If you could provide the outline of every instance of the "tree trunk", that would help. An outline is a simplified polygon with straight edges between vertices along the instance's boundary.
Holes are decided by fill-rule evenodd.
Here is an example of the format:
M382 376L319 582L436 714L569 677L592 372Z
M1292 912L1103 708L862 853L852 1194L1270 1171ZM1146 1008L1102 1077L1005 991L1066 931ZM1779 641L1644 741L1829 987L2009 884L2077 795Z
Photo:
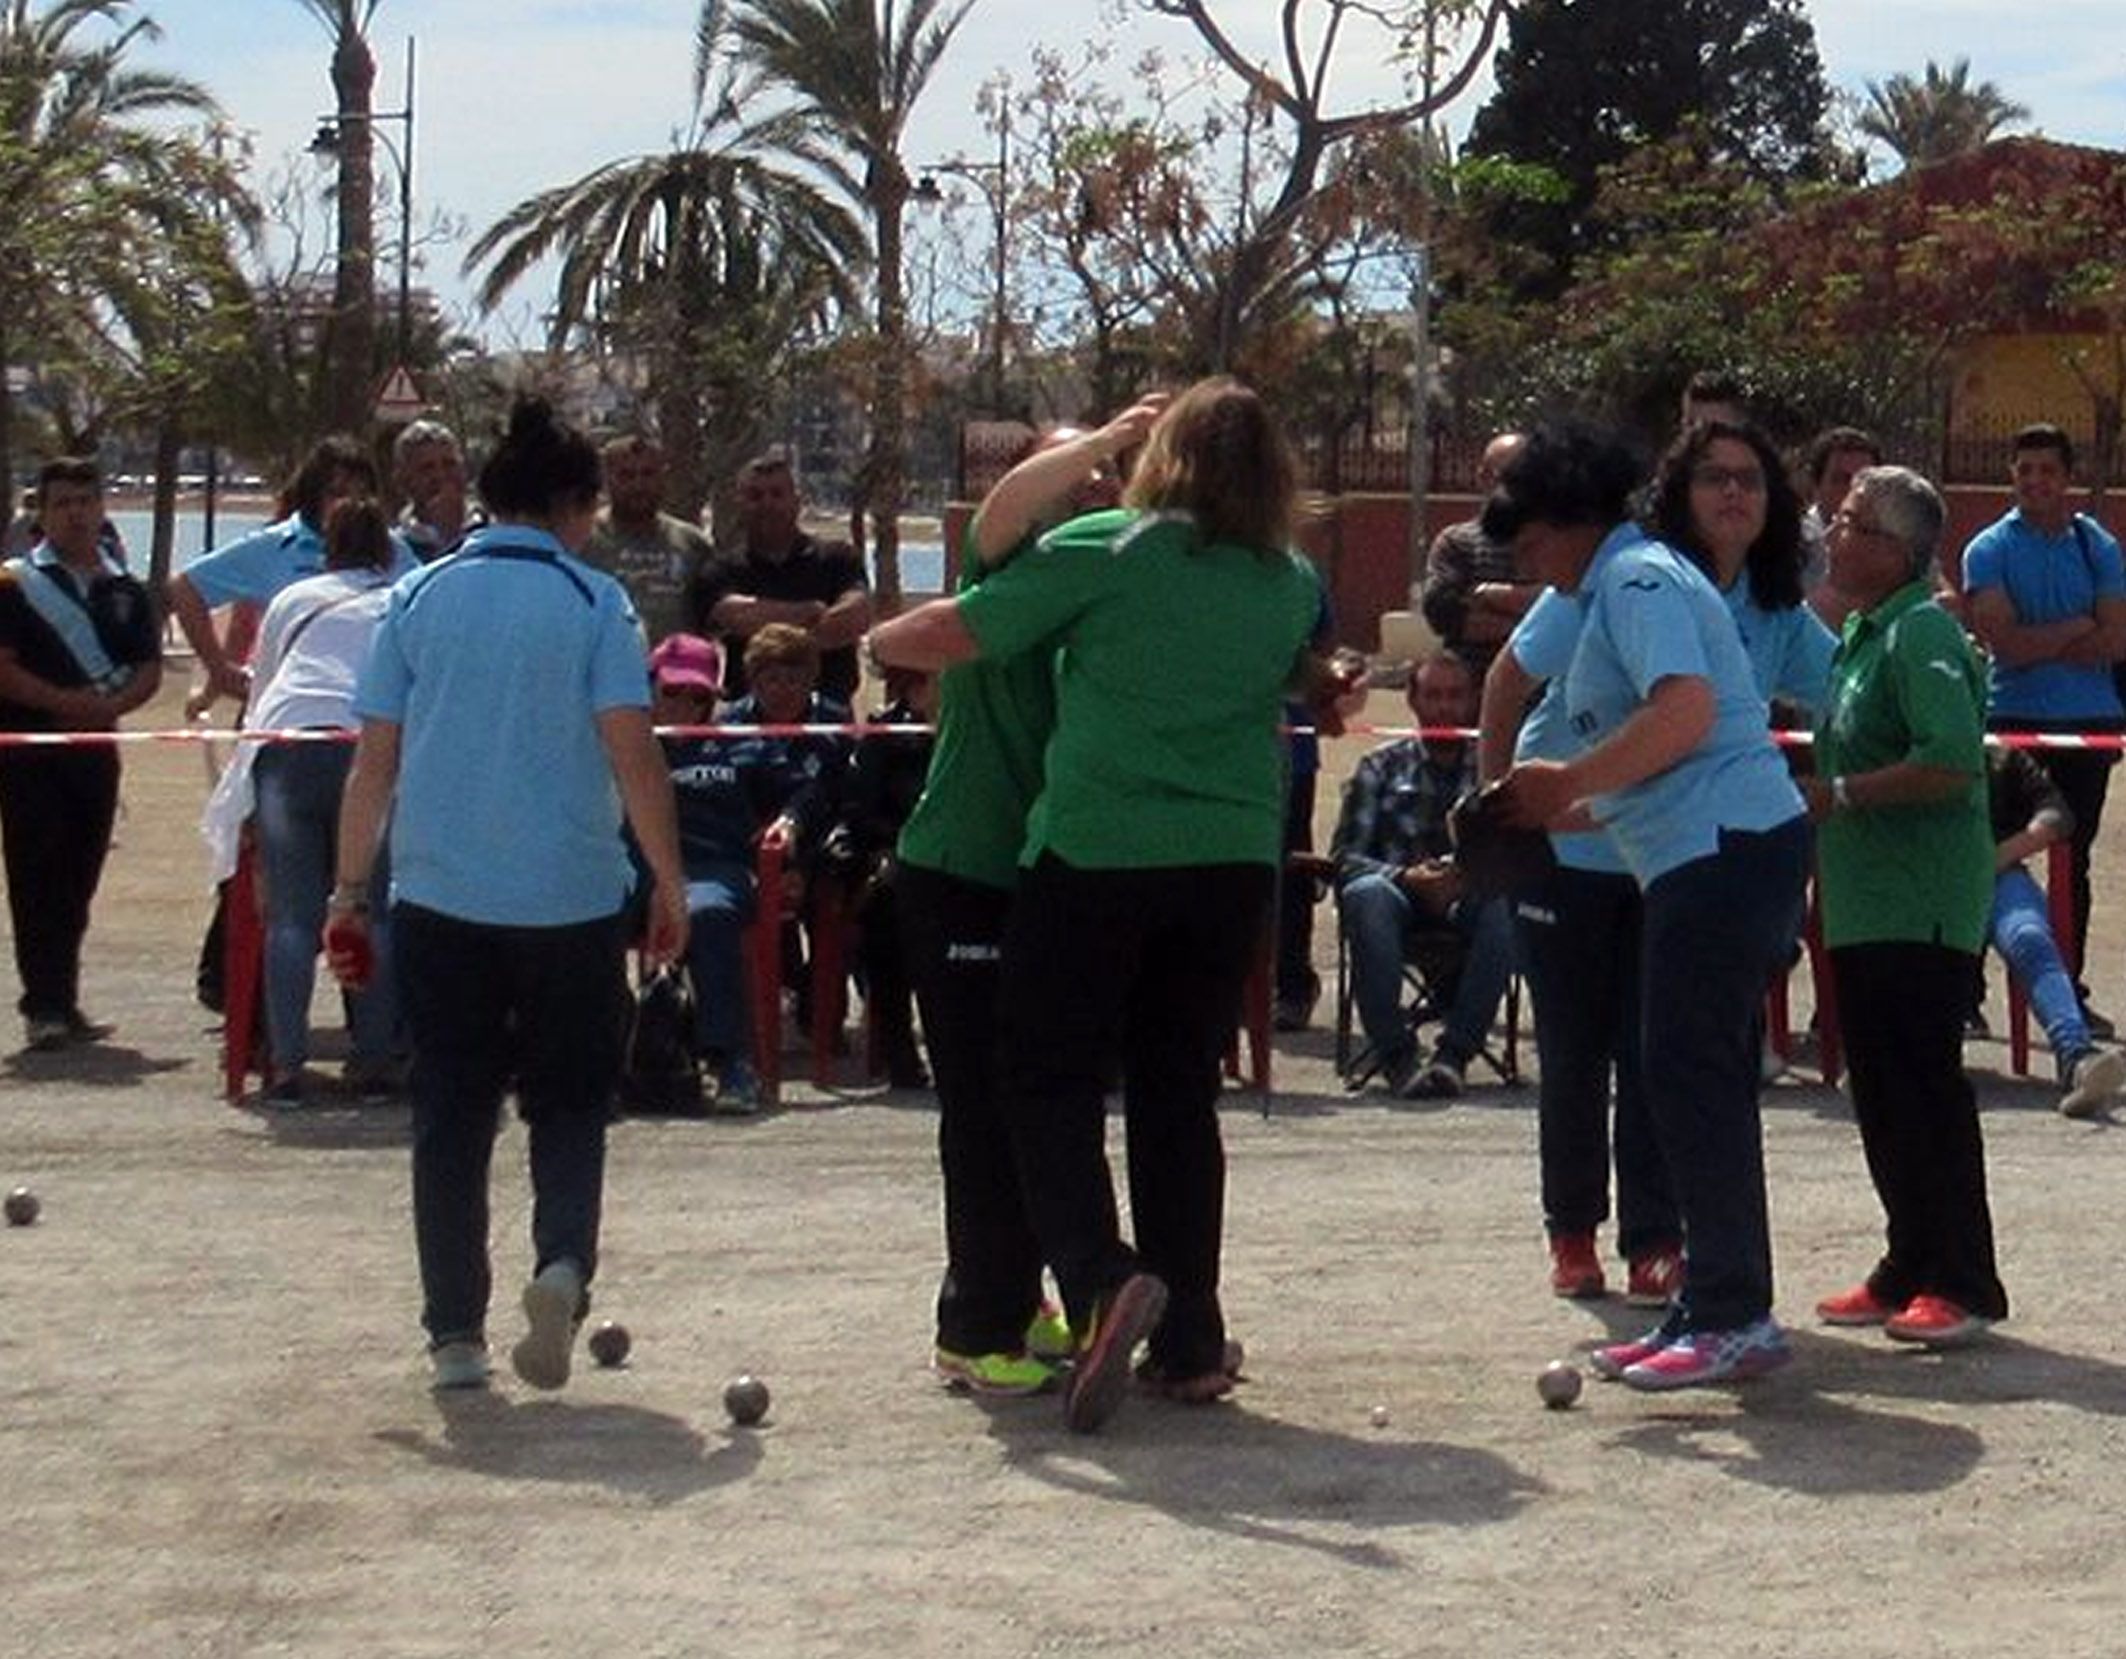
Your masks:
M871 442L866 468L875 557L875 601L881 617L898 613L902 599L899 565L899 517L903 502L905 461L905 301L902 266L902 213L909 185L894 161L886 168L875 198L878 251L878 357L875 369Z
M148 579L150 591L160 595L173 570L178 485L183 435L174 410L166 409L157 423L155 449L152 527Z
M369 423L375 352L376 303L374 208L374 132L371 118L376 66L370 47L351 17L344 14L331 68L338 109L337 258L330 342L332 424L338 429L359 434Z

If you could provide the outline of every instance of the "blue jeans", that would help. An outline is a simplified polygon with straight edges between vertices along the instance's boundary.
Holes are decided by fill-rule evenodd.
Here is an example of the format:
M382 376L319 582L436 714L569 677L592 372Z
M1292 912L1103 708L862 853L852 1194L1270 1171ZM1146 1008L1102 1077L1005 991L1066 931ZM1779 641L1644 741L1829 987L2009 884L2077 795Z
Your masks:
M1727 1330L1753 1323L1771 1310L1772 1272L1759 1101L1764 988L1790 944L1793 914L1801 899L1808 845L1806 821L1798 817L1768 832L1723 831L1716 851L1662 875L1644 890L1641 975L1642 1059L1649 1106L1684 1226L1686 1267L1681 1309L1684 1330Z
M709 866L687 880L686 894L691 923L686 959L693 986L696 1013L695 1044L697 1053L722 1060L751 1057L751 1024L742 952L744 928L754 912L755 874L749 866L734 864Z
M1609 1178L1614 1147L1618 1252L1628 1259L1681 1243L1681 1224L1646 1099L1639 1049L1641 895L1629 874L1585 870L1560 865L1538 889L1515 901L1518 954L1533 1000L1540 1073L1538 1102L1541 1199L1546 1231L1553 1237L1591 1232L1610 1215ZM1614 1125L1611 1118L1611 1075L1615 1081Z
M413 1209L424 1301L422 1321L433 1343L482 1339L491 1292L489 1167L504 1094L514 1085L528 1133L535 1271L564 1258L579 1263L587 1283L596 1270L607 1131L632 1005L626 979L624 917L551 928L482 925L402 902L394 908L394 950L415 1055L409 1083L413 1112Z
M2017 980L2023 985L2062 1077L2072 1061L2091 1049L2092 1043L2075 985L2051 929L2046 897L2036 882L2021 866L2012 866L1997 875L1988 936Z
M264 1002L275 1071L290 1072L303 1065L309 1054L309 1018L327 903L333 882L338 814L353 750L347 744L318 742L268 745L254 759L256 841L265 889ZM398 1011L383 895L388 893L388 874L380 857L371 890L376 969L368 988L347 998L354 1060L373 1067L392 1059Z
M1450 929L1459 934L1466 952L1439 1046L1444 1057L1463 1065L1481 1051L1512 972L1512 929L1508 907L1501 898L1460 903L1445 918L1428 913L1386 873L1355 876L1338 891L1338 904L1350 956L1354 999L1366 1041L1376 1055L1389 1058L1409 1045L1402 1012L1402 971L1412 933Z

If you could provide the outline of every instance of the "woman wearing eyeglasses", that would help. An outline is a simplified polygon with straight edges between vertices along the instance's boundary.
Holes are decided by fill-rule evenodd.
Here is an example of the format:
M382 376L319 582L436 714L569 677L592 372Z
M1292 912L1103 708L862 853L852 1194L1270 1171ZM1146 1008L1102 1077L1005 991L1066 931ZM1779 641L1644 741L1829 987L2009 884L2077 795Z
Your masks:
M1723 598L1691 560L1630 522L1639 469L1627 445L1590 427L1563 425L1540 429L1505 470L1483 518L1486 535L1513 544L1517 565L1579 603L1578 634L1555 675L1575 753L1517 762L1502 783L1512 821L1553 831L1603 827L1642 894L1641 1049L1648 1113L1673 1186L1685 1242L1684 1280L1666 1318L1643 1338L1596 1351L1595 1369L1639 1389L1660 1390L1756 1377L1788 1362L1789 1348L1771 1313L1772 1276L1758 1097L1762 986L1787 945L1808 854L1803 805L1766 730L1766 707Z
M1805 561L1799 500L1770 441L1754 426L1714 419L1691 426L1664 456L1653 485L1650 526L1659 537L1694 560L1726 599L1746 648L1761 696L1789 701L1812 713L1821 704L1837 639L1804 602L1802 574Z
M1823 922L1837 981L1856 1120L1887 1223L1886 1252L1862 1282L1817 1304L1818 1319L1838 1326L1882 1326L1891 1338L1934 1348L1970 1342L2008 1310L1996 1267L1979 1117L1961 1057L1964 1015L1992 904L1995 866L1983 751L1985 676L1959 625L1934 600L1929 579L1946 512L1934 487L1908 468L1878 467L1861 472L1829 528L1830 579L1853 600L1816 739L1817 774L1804 785L1818 832Z

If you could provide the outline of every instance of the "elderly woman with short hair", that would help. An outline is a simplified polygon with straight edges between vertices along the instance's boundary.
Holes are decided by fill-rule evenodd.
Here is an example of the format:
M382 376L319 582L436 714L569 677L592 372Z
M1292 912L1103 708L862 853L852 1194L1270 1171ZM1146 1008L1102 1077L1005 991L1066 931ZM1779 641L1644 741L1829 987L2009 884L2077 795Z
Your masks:
M1960 1052L1964 1018L1987 929L1995 873L1982 737L1986 696L1984 673L1958 624L1933 598L1930 574L1946 511L1928 480L1903 467L1861 471L1829 529L1830 581L1852 601L1816 736L1816 775L1804 785L1819 831L1819 876L1824 932L1834 967L1856 1113L1869 1170L1887 1216L1887 1252L1862 1284L1817 1304L1818 1317L1831 1325L1883 1326L1891 1338L1936 1347L1967 1343L2008 1310L1996 1269L1980 1125Z

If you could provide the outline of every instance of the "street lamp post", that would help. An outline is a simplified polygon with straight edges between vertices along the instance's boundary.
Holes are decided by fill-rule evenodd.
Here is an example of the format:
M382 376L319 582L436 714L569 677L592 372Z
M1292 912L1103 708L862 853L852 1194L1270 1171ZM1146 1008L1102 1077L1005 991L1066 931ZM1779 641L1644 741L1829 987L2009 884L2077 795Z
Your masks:
M411 343L411 258L415 103L415 40L409 35L406 45L404 108L394 111L376 111L361 115L322 116L308 149L316 155L337 155L341 142L341 121L356 120L367 122L373 135L382 141L397 170L399 185L400 233L398 256L397 331L397 361L402 366L408 362ZM379 129L380 123L401 123L404 130L404 151Z
M945 199L936 175L962 177L980 188L992 215L993 290L989 368L991 414L1001 417L1005 411L1005 345L1008 292L1009 125L1008 108L1000 107L997 128L997 155L995 161L977 161L955 158L927 164L914 189L915 200L934 205Z

